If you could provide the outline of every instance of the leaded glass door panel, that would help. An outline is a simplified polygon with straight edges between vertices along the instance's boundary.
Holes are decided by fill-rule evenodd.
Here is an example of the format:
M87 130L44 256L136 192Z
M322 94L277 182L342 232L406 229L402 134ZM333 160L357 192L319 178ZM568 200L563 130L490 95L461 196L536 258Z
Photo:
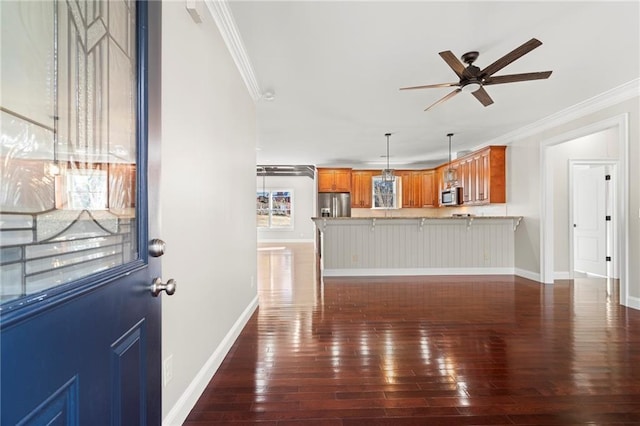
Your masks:
M149 168L147 152L158 147L146 137L154 125L153 113L148 121L148 87L159 87L157 73L147 74L149 57L154 60L157 46L148 44L148 31L154 31L160 19L160 5L141 1L50 0L46 1L1 1L0 173L0 298L2 367L1 424L104 424L160 424L160 300L151 296L150 283L160 275L160 261L147 256L147 240L159 228L148 213L157 190L145 177Z

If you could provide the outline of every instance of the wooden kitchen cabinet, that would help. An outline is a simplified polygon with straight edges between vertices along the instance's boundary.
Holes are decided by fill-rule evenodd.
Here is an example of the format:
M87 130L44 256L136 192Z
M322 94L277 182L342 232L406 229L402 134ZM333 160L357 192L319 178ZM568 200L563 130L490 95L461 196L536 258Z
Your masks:
M475 182L473 162L473 158L469 159L463 159L459 160L457 170L458 181L458 185L463 188L462 195L463 193L463 203L466 204L470 203L475 197L475 192L474 188Z
M448 168L454 168L457 172L457 185L462 188L463 204L471 206L506 202L506 146L489 146L452 161L451 166L447 163L431 170L395 170L396 178L401 180L402 208L438 207L440 203L440 191L445 189L445 175ZM351 208L372 208L372 177L381 173L377 170L353 170L346 168L317 168L318 192L351 192Z
M422 207L422 171L416 170L400 170L395 173L397 177L402 179L401 189L402 191L402 208L418 208Z
M506 146L490 146L452 161L450 167L456 169L457 181L457 186L462 188L463 205L480 205L494 203L506 203L506 181L505 177L506 157ZM435 179L436 197L439 197L440 191L446 188L445 177L449 164L447 163L435 169Z
M435 177L436 189L438 194L444 189L445 189L446 184L445 183L445 173L448 167L448 164L437 167L435 170Z
M372 176L380 174L380 171L374 170L353 170L351 173L351 208L372 208Z
M318 188L318 192L351 192L351 169L347 168L333 168L329 169L321 168L317 168Z
M506 203L506 146L491 146L482 151L481 160L481 168L482 194L481 198L483 203Z
M439 191L437 190L436 179L436 174L435 170L425 170L420 172L421 180L422 194L422 207L438 207Z
M506 154L506 146L491 146L468 155L458 160L458 173L459 185L463 187L463 200L464 204L473 205L479 205L493 203L506 203L506 181L505 176Z

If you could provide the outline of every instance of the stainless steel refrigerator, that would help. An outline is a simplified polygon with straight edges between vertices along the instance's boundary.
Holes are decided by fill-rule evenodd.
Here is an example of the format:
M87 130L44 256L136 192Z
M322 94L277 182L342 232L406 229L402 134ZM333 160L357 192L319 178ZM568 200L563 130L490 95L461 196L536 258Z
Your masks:
M350 193L318 193L318 217L351 217Z

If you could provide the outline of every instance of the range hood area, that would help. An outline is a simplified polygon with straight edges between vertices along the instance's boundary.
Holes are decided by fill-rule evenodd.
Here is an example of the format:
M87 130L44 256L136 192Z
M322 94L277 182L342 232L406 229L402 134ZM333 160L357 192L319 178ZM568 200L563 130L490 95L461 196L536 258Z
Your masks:
M257 165L256 169L256 173L258 177L265 176L305 176L315 180L315 166L311 165Z

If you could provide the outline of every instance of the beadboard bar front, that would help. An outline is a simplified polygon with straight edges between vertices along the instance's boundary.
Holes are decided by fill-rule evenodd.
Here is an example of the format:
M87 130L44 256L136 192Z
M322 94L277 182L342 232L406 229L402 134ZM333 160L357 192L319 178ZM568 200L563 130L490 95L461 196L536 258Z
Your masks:
M472 217L406 218L312 218L320 232L321 244L321 269L323 276L448 275L514 274L514 232L523 217L505 216L476 216Z

